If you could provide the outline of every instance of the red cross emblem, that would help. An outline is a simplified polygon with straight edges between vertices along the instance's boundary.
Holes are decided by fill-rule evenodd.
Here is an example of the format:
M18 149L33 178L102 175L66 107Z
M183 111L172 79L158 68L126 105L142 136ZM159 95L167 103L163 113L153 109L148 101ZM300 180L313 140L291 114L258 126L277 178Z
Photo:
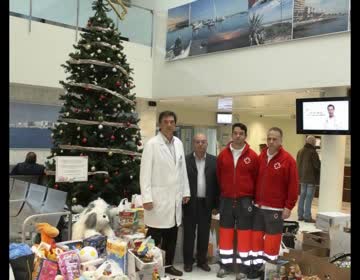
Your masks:
M274 168L277 169L279 169L281 166L282 165L278 162L274 164Z
M248 157L247 156L244 160L245 165L246 164L249 164L251 161L252 160Z

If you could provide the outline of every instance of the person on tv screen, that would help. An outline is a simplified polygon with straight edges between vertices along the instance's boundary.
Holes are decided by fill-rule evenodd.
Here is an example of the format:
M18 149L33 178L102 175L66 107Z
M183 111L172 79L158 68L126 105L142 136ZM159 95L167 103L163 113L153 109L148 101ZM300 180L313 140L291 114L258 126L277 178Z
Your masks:
M334 113L335 111L335 107L333 104L329 104L327 107L328 115L325 120L324 127L326 129L333 129L331 130L341 129L341 125L339 121L337 119Z

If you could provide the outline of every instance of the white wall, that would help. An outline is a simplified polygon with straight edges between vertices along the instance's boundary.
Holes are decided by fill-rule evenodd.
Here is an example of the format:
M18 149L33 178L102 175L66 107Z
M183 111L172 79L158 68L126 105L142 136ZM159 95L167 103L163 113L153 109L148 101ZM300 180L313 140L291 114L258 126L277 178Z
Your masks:
M32 21L31 33L28 32L28 20L16 17L10 16L10 82L15 83L60 88L59 80L64 80L66 76L63 69L60 65L64 63L69 57L69 53L74 51L73 44L75 44L75 30ZM134 90L138 97L152 97L152 65L151 48L147 46L123 41L124 51L128 58L130 65L134 70L133 76L136 87Z
M241 94L257 92L300 89L305 88L345 86L350 85L350 32L296 40L263 46L242 48L169 62L164 62L166 39L167 10L157 10L154 23L155 31L154 66L153 97L163 97L196 96L226 94Z

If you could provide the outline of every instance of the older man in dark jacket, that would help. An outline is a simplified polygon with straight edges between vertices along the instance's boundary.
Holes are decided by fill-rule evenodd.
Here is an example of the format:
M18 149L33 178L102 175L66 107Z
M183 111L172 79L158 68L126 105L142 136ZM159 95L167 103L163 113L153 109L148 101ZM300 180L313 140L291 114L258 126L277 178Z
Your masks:
M191 197L188 204L183 205L183 215L184 237L183 249L184 265L185 272L192 272L193 259L196 224L197 226L197 266L206 271L210 271L210 267L207 263L207 256L211 219L211 214L213 209L217 208L219 195L219 191L216 174L216 157L206 153L208 143L205 134L196 134L193 139L193 153L186 155L186 165L189 182Z
M298 206L298 220L301 221L305 220L305 222L314 223L315 221L311 215L311 207L316 185L319 185L320 173L320 159L315 147L316 143L316 138L310 135L306 139L306 143L302 149L298 152L297 157L297 163L299 178L301 186L301 192L299 201Z

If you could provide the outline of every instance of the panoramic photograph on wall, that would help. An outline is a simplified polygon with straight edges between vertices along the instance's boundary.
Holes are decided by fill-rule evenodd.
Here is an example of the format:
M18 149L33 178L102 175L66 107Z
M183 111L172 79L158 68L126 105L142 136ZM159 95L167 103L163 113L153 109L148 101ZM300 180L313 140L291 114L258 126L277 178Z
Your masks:
M249 14L250 36L249 35L250 45L255 45L278 42L289 40L292 38L293 0L279 0L257 1L249 0Z
M350 0L199 0L168 10L166 50L165 60L171 61L204 54L252 46L279 42L346 31L350 30Z
M293 37L295 39L337 32L347 31L349 27L349 0L294 0L295 2L294 8Z
M10 102L9 111L9 133L10 131L9 144L9 148L50 148L52 144L51 132L49 128L54 128L60 111L61 107L57 106Z

